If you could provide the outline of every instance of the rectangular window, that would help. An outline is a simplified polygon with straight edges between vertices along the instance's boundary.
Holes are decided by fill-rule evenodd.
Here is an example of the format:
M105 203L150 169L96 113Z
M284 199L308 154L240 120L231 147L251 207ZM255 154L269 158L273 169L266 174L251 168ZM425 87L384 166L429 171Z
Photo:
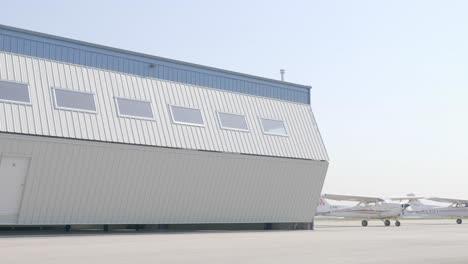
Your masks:
M118 113L119 116L124 117L138 118L145 119L149 119L153 120L154 116L150 102L131 99L120 98L116 97L115 99Z
M225 129L234 130L245 131L249 131L249 129L244 115L237 114L227 113L218 112L218 116L221 127L221 128Z
M263 130L264 133L267 134L283 136L287 136L288 134L286 126L283 120L277 120L261 118L260 119Z
M199 126L204 126L204 120L201 112L200 109L184 107L176 106L172 106L171 104L170 109L171 113L173 122L177 124L181 124Z
M78 91L69 90L54 88L55 102L56 108L60 109L90 112L96 113L96 108L95 101L93 93Z
M6 81L0 81L0 101L11 102L30 104L31 103L30 98L28 84Z

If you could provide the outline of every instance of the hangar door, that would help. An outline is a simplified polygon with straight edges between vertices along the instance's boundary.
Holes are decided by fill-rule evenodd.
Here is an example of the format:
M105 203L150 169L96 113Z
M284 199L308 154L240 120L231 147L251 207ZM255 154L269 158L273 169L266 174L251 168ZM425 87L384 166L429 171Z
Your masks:
M30 158L13 156L0 156L0 224L13 224L17 223L26 176L29 168Z

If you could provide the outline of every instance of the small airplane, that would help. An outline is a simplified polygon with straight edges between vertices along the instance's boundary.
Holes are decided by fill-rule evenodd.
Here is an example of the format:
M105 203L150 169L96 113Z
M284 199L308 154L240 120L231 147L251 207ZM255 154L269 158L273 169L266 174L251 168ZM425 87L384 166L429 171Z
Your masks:
M468 200L455 199L447 198L431 197L425 199L430 200L437 202L445 203L449 203L449 206L442 206L426 205L417 200L408 202L412 205L411 206L412 210L405 212L405 214L417 216L422 217L434 217L439 218L450 217L457 218L456 221L457 224L462 224L462 218L468 217Z
M317 211L317 215L322 216L341 217L346 218L363 219L361 223L364 227L368 225L368 220L373 219L379 219L383 221L385 226L389 226L391 223L389 219L394 219L396 227L402 225L398 220L409 204L393 203L384 199L376 197L370 197L346 195L324 194L321 198L326 199L340 201L350 201L357 202L357 205L353 206L332 206L327 203L321 206L320 202Z

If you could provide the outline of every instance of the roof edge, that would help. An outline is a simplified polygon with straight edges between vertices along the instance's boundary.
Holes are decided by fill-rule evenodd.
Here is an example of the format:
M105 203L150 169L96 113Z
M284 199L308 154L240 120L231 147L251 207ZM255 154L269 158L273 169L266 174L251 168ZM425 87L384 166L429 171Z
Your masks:
M207 70L228 74L237 75L246 78L250 78L282 85L288 85L303 88L309 89L313 88L309 85L305 85L272 79L244 73L237 72L199 64L161 57L133 51L117 48L99 44L68 38L50 34L19 28L14 27L0 24L0 29L8 30L31 35L47 38L59 41L69 42L74 44L88 46L94 48L102 49L114 52L121 53L133 56L142 57L148 59L152 59L164 61L170 63L179 64L187 66L195 67Z

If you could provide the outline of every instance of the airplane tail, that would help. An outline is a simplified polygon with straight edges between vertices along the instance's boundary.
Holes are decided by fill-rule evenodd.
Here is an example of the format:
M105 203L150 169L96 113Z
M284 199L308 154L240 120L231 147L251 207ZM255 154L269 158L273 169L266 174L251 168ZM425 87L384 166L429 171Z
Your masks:
M331 207L329 203L324 198L320 198L317 208L316 213L317 211L317 214L328 212L330 211Z
M410 200L409 203L411 207L412 210L415 211L424 210L427 206L424 204L418 199L413 199L415 200Z
M422 203L420 199L409 199L409 204L411 208L412 211L417 211L424 210L430 207L432 207L427 205L423 203ZM410 194L406 195L410 198L411 197L415 197L415 195L413 194Z

